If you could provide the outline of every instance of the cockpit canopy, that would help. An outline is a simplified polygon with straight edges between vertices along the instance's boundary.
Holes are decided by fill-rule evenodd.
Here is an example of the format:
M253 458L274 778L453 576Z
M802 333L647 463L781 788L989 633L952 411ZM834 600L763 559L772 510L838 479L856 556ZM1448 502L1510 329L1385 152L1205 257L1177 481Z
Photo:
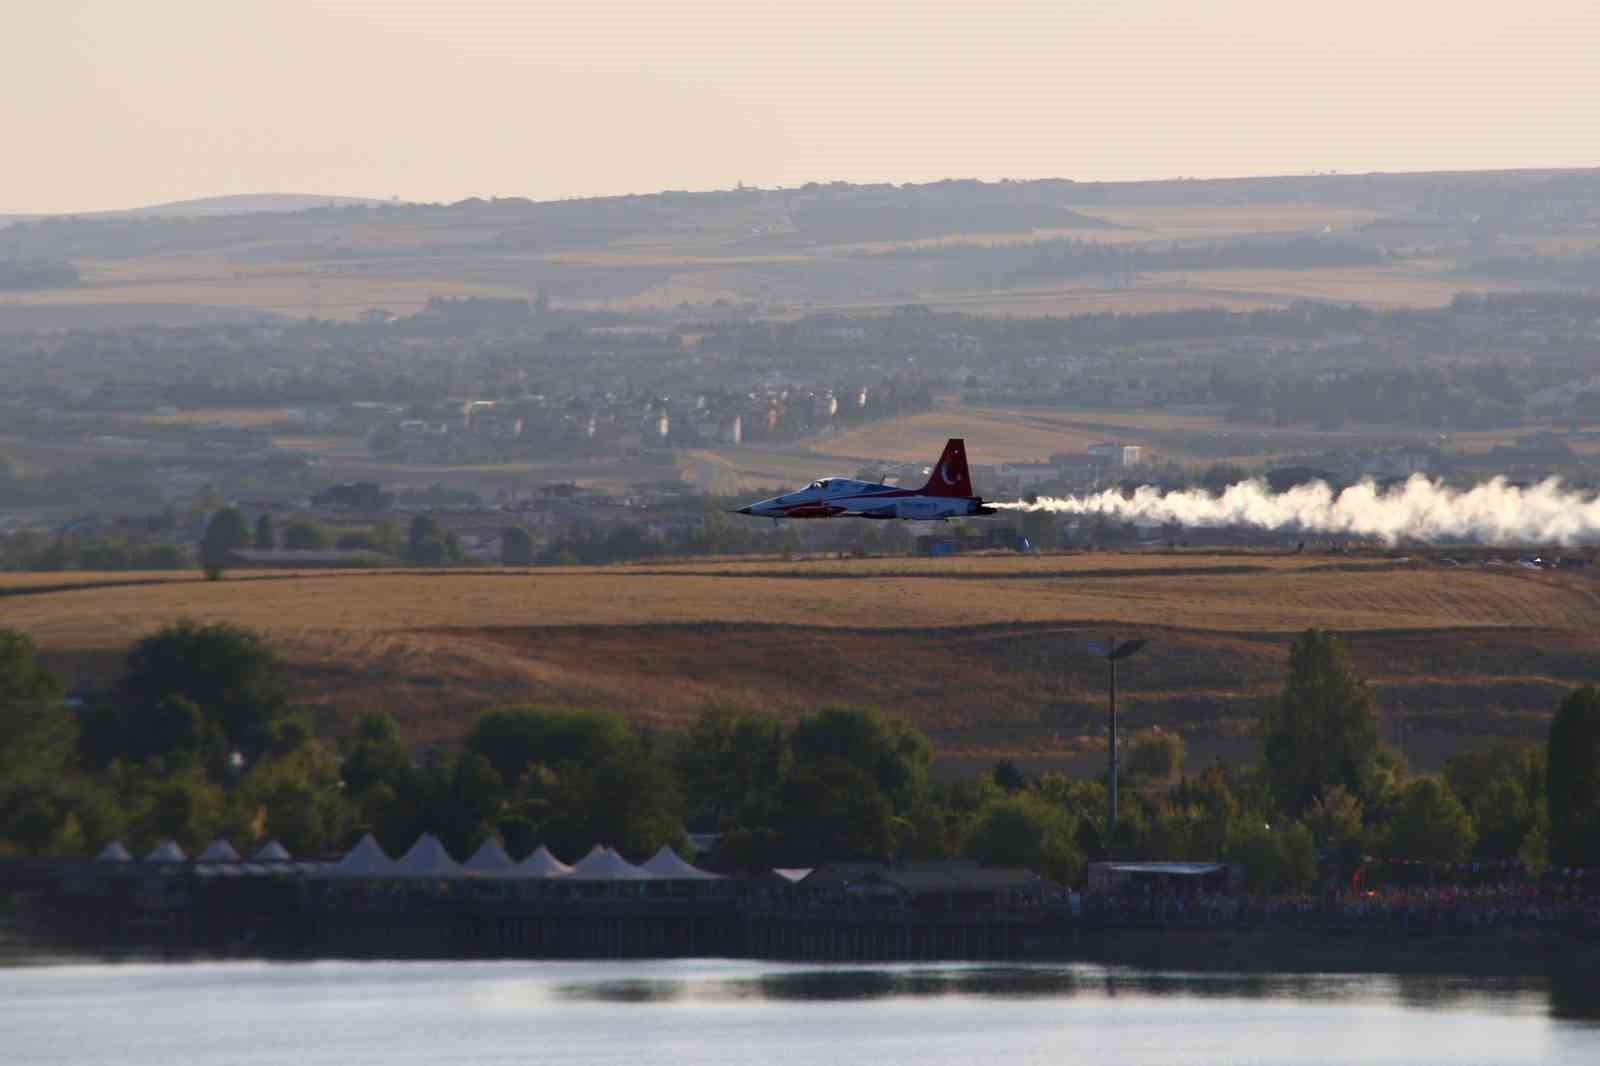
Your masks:
M805 488L797 491L804 492L819 492L829 493L858 492L869 487L867 483L840 476L834 476L814 481Z

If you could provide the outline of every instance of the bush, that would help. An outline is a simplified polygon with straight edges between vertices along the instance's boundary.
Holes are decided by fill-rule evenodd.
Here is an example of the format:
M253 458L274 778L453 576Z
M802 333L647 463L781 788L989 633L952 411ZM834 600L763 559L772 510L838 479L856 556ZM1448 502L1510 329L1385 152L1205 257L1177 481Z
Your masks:
M286 525L283 536L283 547L289 550L325 550L331 545L332 539L327 530L319 524L305 520L295 520Z
M1131 777L1156 782L1169 782L1181 772L1184 758L1184 745L1180 735L1151 726L1137 732L1132 739L1126 763L1127 772Z
M1477 837L1472 819L1446 783L1430 778L1415 780L1401 793L1399 808L1387 829L1386 849L1390 857L1435 862L1459 862L1470 854Z

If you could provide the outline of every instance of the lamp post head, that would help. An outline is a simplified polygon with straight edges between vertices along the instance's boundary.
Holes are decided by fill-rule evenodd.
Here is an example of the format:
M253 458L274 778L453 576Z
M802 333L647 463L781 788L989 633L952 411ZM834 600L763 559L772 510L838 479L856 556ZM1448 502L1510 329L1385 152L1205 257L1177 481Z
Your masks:
M1104 643L1093 641L1086 645L1087 650L1096 657L1114 661L1129 658L1145 646L1148 641L1144 639L1135 639L1116 644L1114 640Z
M1114 661L1129 658L1143 648L1147 642L1144 638L1127 641L1116 647L1105 656Z

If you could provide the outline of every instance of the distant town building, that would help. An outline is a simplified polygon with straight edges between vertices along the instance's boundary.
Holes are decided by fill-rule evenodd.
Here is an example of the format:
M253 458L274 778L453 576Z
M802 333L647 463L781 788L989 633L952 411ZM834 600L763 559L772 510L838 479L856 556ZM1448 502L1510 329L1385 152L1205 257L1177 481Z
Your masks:
M1142 446L1111 442L1102 442L1089 445L1086 452L1091 458L1112 466L1138 466L1142 461Z
M1060 477L1060 469L1053 463L1003 463L997 468L996 473L998 482L1013 490L1024 490L1036 485L1056 480Z

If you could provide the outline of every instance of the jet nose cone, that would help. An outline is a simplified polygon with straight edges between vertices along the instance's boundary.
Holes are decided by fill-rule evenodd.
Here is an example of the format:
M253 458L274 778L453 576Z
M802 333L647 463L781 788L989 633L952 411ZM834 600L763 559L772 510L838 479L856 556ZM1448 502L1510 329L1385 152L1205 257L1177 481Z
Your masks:
M752 508L749 505L738 509L735 513L747 515L753 514Z

